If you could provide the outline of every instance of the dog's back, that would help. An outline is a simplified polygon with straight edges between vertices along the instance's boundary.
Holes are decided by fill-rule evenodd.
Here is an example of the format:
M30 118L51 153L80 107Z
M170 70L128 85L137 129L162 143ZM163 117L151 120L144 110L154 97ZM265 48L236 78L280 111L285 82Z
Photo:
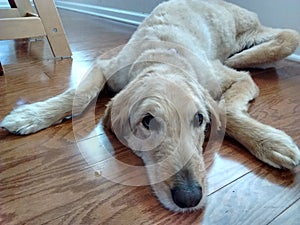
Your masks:
M142 24L134 35L132 40L158 40L180 44L188 49L193 49L194 53L205 53L209 59L219 59L223 61L231 55L233 50L238 48L236 39L240 34L256 27L259 23L256 14L229 3L223 1L189 0L172 0L167 2L160 4Z

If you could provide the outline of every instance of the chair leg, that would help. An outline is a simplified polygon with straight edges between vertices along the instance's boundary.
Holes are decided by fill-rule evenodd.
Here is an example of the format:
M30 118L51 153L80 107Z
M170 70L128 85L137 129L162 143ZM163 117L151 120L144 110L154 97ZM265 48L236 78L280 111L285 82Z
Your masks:
M31 0L13 0L15 4L18 9L19 13L21 17L25 17L29 15L28 14L34 15L35 13L35 11L30 1Z
M54 1L52 0L44 1L46 0L33 0L34 3L39 16L43 24L46 34L48 40L52 51L54 56L57 57L71 57L72 54L62 25L57 9L56 9Z
M17 6L14 0L8 0L9 3L11 8L17 8Z
M3 69L2 65L0 61L0 76L4 75L4 67Z

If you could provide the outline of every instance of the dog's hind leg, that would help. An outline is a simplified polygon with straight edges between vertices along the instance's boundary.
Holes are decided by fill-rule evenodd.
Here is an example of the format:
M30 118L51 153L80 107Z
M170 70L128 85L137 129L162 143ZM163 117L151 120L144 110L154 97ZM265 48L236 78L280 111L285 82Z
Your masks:
M289 136L282 131L267 125L263 124L249 116L247 112L249 102L258 95L258 89L251 77L247 72L239 72L224 66L220 70L228 79L232 79L232 83L228 89L224 93L220 102L220 106L226 111L227 120L226 129L227 134L233 137L247 148L253 155L272 166L279 168L287 168L291 169L300 163L300 152L297 146Z
M225 60L224 64L230 67L235 68L246 68L265 64L274 62L282 59L286 57L294 52L298 46L300 42L300 35L296 31L288 29L276 29L265 27L258 25L257 29L251 29L245 33L241 34L237 38L237 43L238 47L232 55L232 56Z
M65 117L80 114L99 93L105 84L106 79L99 65L96 65L89 71L87 75L77 88L73 88L68 90L63 93L44 101L23 105L15 109L1 121L0 126L5 129L13 133L23 135L36 132L50 126L61 122Z

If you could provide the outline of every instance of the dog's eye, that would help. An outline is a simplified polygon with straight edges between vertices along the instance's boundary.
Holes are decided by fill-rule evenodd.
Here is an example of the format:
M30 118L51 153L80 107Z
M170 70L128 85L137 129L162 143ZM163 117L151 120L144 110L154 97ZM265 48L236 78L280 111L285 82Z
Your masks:
M149 130L150 128L150 123L154 118L151 114L147 113L149 114L146 114L144 118L142 119L142 123L145 128Z
M193 120L193 123L195 127L200 127L202 125L203 121L203 115L199 113L196 113Z

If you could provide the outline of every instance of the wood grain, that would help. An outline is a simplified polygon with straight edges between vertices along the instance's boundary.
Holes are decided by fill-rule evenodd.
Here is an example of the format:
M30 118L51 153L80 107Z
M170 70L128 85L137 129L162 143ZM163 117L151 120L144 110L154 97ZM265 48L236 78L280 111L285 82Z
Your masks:
M292 171L279 170L269 167L256 159L234 140L225 137L222 147L205 151L209 189L207 206L203 210L185 214L177 214L164 209L154 196L149 186L129 186L124 184L129 182L137 184L147 182L145 171L128 169L120 172L115 160L133 166L142 166L141 160L125 147L109 132L103 129L99 123L105 107L111 96L103 93L86 111L82 116L28 136L14 136L0 129L0 224L120 224L124 225L141 224L235 224L299 224L300 174L299 167ZM0 43L0 58L6 70L5 76L0 77L0 120L17 105L39 101L49 98L78 83L97 57L111 49L125 44L136 27L68 11L59 10L73 54L73 59L53 60L48 42L42 39L37 41L30 40L4 41ZM251 105L250 114L259 120L284 130L300 144L300 98L299 94L300 82L300 64L285 60L268 69L252 69L251 72L262 93Z
M295 225L299 224L300 218L299 210L300 208L300 200L298 200L294 203L292 203L291 207L288 207L286 211L285 211L281 214L273 221L269 224L271 225L278 224L284 224Z
M0 35L0 40L18 39L21 38L35 37L44 36L45 32L42 24L40 19L35 17L24 17L20 18L8 18L0 19L0 29L6 32L2 32Z

